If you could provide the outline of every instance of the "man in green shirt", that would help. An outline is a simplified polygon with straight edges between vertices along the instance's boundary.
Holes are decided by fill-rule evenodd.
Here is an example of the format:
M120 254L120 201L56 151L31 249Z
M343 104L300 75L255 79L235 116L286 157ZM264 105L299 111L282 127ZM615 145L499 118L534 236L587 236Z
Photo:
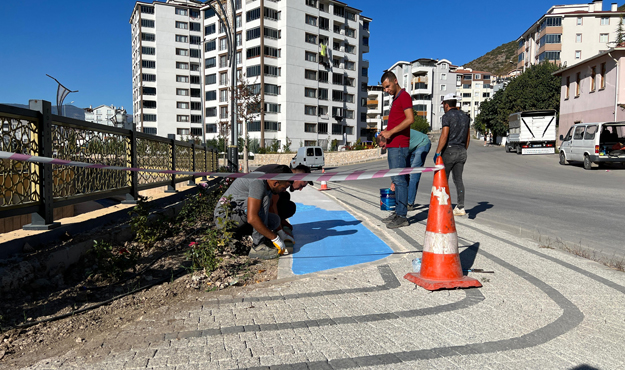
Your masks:
M410 143L409 147L410 153L410 163L411 167L422 167L431 148L431 142L427 134L411 129L410 132ZM412 211L416 209L417 205L415 203L416 196L421 176L421 173L414 173L410 175L408 187L408 203L407 207L408 211Z

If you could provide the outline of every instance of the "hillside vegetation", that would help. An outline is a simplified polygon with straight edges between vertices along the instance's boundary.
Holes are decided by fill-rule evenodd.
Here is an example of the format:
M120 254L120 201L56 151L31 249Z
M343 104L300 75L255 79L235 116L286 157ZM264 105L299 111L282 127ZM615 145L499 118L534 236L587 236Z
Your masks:
M499 75L506 74L516 68L517 55L516 54L518 45L516 41L511 41L511 42L501 45L482 56L464 65L464 67L473 68L471 69L489 72L495 75ZM514 64L508 62L512 61Z

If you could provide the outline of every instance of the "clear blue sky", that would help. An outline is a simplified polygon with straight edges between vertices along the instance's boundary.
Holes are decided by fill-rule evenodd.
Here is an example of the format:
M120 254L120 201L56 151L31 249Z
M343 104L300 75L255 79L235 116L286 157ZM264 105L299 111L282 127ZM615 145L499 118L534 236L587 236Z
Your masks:
M55 103L56 85L45 73L55 77L70 89L79 91L68 96L65 101L80 107L97 106L102 104L124 106L130 114L132 109L131 42L129 19L135 2L131 0L109 0L103 1L79 0L42 1L0 0L0 103L16 103L27 104L29 99L45 99ZM467 63L500 45L515 39L555 3L549 1L527 0L518 6L499 0L487 0L470 2L454 0L342 0L351 6L361 9L364 15L373 19L371 24L370 51L365 58L370 60L369 84L376 84L383 70L399 60L411 61L420 58L448 59L455 64ZM560 4L583 3L591 0L569 1L553 0ZM609 1L604 1L604 8L609 8Z

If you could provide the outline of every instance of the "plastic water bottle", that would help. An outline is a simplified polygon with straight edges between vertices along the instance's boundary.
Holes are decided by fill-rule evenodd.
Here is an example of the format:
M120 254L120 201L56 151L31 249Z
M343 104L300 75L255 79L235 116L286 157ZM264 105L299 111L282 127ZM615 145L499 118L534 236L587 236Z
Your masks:
M412 264L413 272L415 273L419 273L421 268L421 258L416 258L412 260Z

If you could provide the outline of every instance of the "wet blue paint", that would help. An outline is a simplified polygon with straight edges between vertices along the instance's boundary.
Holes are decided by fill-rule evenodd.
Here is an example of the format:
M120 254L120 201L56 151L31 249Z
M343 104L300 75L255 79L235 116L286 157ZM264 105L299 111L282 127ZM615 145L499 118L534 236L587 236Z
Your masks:
M374 261L387 257L393 253L391 248L346 211L329 211L314 206L297 203L297 213L289 219L293 226L296 243L294 247L292 270L294 274L299 275Z

